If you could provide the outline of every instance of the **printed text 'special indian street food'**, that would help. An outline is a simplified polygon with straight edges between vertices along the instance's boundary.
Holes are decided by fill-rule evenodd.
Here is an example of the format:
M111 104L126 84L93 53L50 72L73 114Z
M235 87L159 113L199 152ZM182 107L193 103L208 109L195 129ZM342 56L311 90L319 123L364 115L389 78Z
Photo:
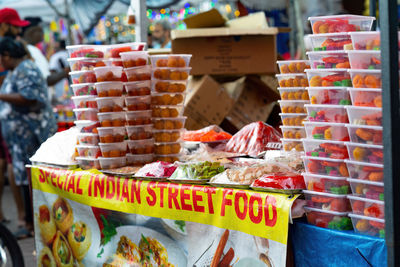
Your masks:
M90 247L91 243L91 232L90 228L86 225L86 223L79 221L80 222L75 222L68 233L68 241L73 253L74 257L79 261L80 261L84 258L88 251Z
M44 247L40 253L39 255L38 266L39 267L56 267L56 263L53 255L49 247Z
M54 218L57 227L65 236L71 227L73 223L73 213L71 207L67 201L66 200L62 198L58 198L54 203L52 209L52 214Z
M53 244L52 249L55 261L56 261L57 267L73 267L74 261L71 249L64 235L59 231L57 231L57 234Z
M51 216L50 212L47 206L43 205L39 207L39 214L36 215L37 217L40 231L43 241L46 245L51 245L56 235L56 226L54 221L53 216Z

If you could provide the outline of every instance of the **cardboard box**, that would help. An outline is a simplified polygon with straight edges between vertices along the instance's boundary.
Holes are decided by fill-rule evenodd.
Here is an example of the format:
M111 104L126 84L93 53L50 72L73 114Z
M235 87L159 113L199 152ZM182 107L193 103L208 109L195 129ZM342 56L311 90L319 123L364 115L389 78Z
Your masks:
M184 115L188 117L185 126L189 130L196 130L214 124L219 125L231 109L234 104L234 100L228 94L223 86L218 83L208 75L204 75L200 80L193 79L189 85L191 89L185 100L185 108Z

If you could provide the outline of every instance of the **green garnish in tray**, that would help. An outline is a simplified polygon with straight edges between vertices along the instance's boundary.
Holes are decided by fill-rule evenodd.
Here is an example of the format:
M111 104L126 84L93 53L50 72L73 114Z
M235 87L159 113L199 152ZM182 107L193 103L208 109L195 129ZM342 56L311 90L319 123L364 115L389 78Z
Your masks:
M174 179L210 179L214 176L224 171L226 169L218 162L212 162L206 161L206 162L191 164L182 165L178 167L172 175L171 178Z

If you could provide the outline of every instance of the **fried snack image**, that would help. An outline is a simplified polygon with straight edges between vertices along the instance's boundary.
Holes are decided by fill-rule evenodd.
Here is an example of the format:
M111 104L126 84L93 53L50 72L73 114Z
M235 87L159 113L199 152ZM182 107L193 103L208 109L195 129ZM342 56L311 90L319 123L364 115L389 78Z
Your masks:
M125 236L121 236L117 248L116 253L107 259L107 260L103 265L103 267L122 266L128 265L131 266L143 266L140 264L141 260L141 254L140 250L135 243L133 243L130 239Z
M56 267L56 262L52 253L49 247L45 246L42 250L39 255L38 266L39 267Z
M142 237L139 243L139 247L141 251L142 260L151 265L148 266L173 266L168 261L168 256L166 248L156 239L151 237L146 237L142 235Z
M53 243L52 249L55 261L57 265L57 267L73 267L74 260L73 257L72 252L67 240L63 234L59 231L57 231L56 237Z
M90 228L86 225L86 223L79 221L80 222L75 222L71 227L70 231L68 233L68 241L70 246L72 250L73 256L79 261L80 261L84 258L88 251L91 245L92 239L91 232Z
M54 218L57 227L65 236L71 227L73 223L73 213L71 207L67 201L63 198L59 197L53 204L52 211L52 215Z
M56 235L56 231L57 231L53 216L51 216L50 212L47 206L42 204L39 208L39 214L36 214L40 231L43 241L46 245L51 245Z

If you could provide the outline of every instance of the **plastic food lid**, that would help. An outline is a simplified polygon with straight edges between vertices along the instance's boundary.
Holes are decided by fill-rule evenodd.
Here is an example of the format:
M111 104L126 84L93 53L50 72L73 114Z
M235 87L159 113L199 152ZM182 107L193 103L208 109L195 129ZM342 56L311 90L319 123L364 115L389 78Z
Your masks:
M303 105L306 107L325 108L335 108L344 109L344 105L337 105L321 104L307 104Z
M101 70L112 69L121 70L124 68L120 66L103 66L101 67L97 67L92 70L94 71Z
M320 192L307 190L303 190L303 193L311 195L315 195L324 196L335 198L347 198L347 195L343 194L345 195L337 194L333 194L324 192Z
M348 146L352 146L361 147L377 149L383 149L383 145L379 145L367 144L359 143L349 142L345 142L345 145Z
M366 162L354 161L347 159L345 161L346 164L350 164L366 166L371 167L382 168L385 166L382 164L368 163Z
M304 129L304 127L302 126L286 126L280 125L282 126L278 126L282 129Z
M154 71L158 69L165 70L178 71L182 72L183 71L189 71L193 68L191 67L153 67L152 70ZM137 68L139 67L135 67L126 69L126 70L135 69L133 68ZM150 67L152 66L150 65L145 65Z
M279 63L277 64L281 64L293 62L300 62L309 63L309 60L280 60L275 62Z
M360 88L348 87L347 89L350 91L356 91L371 92L382 92L382 88Z
M192 57L192 54L174 54L170 55L166 54L168 55L150 55L151 58L156 58L171 57L179 57L177 56L186 57Z
M302 158L307 160L311 160L326 161L337 162L341 163L342 161L344 164L344 160L342 159L336 159L328 158L324 158L309 156L302 156Z
M125 126L121 126L117 127L97 127L98 132L99 131L108 130L115 130L113 129L118 130L125 130Z
M306 90L306 87L278 87L277 90L279 91L283 90L281 91L288 90Z
M338 68L335 68L331 69L305 69L305 72L315 73L322 72L348 72L348 69Z
M76 100L83 99L81 100L86 99L91 99L96 100L97 96L95 95L82 95L78 96L72 96L71 98L72 100Z
M81 137L87 136L91 136L95 137L99 135L95 133L78 133L77 136L83 136Z
M347 194L347 198L351 200L355 200L358 201L374 203L382 205L384 205L384 201L372 199L364 198L358 196L348 195Z
M342 145L344 146L346 142L342 141L327 140L323 139L313 139L303 138L300 140L304 142L317 143L326 143L333 144Z
M310 103L310 101L308 100L278 100L278 103L287 104L293 103L294 104Z
M75 112L82 112L87 111L98 112L98 109L94 108L76 108L72 110Z
M98 82L94 83L95 86L109 84L122 84L123 86L123 82L119 81L105 81L103 82Z
M69 72L69 75L75 75L87 73L93 73L94 75L94 71L92 70L83 70L79 71L75 71Z
M279 77L283 77L296 76L300 76L304 77L307 75L304 73L289 73L285 74L277 74L274 76Z
M280 116L307 116L307 113L279 113Z
M352 110L369 111L377 112L382 111L382 108L380 107L370 107L356 106L348 105L343 107L347 108L345 109Z
M324 126L339 127L343 127L347 124L343 123L336 123L324 122L304 121L304 125L317 126Z
M77 157L74 159L79 160L94 161L98 161L98 159L97 158L83 157Z
M74 121L75 125L79 127L80 126L84 127L87 126L95 125L95 124L99 123L99 121L83 120L76 120L78 121Z
M100 101L115 100L113 99L117 100L124 99L124 97L123 96L113 97L98 97L94 96L96 101Z
M351 73L358 73L373 74L381 74L381 70L363 69L348 69L347 71Z
M327 87L306 87L307 90L347 90L348 88L349 87L337 86L329 86Z
M305 212L310 211L325 213L333 215L342 216L347 216L348 214L348 212L339 212L328 210L324 210L310 207L306 206L303 208L307 211Z
M74 88L75 87L81 87L79 88L89 86L93 86L96 84L94 83L82 83L78 84L71 84L70 86Z
M294 142L301 143L302 142L301 139L296 139L284 138L280 138L281 141L286 142Z
M352 32L348 32L351 34L349 35L380 35L380 31L356 31Z
M347 179L348 178L342 177L328 176L315 174L309 173L301 173L302 176L307 176L320 179L339 180L342 181Z
M76 57L72 58L68 58L67 60L68 62L81 61L96 62L106 60L105 58L101 58L87 57Z
M358 179L347 178L347 181L353 183L365 184L370 185L383 187L384 185L384 183L382 182L373 182L368 180L364 180Z
M350 39L350 34L347 32L341 32L337 33L325 33L313 34L309 35L311 39L312 38L318 38L322 37L331 38L338 37L338 38L342 37L346 37Z
M380 55L381 53L381 51L373 50L347 50L347 53L352 54L369 54Z
M95 149L99 148L99 146L93 145L76 145L76 148L82 148Z
M316 21L331 19L337 19L356 20L375 20L375 17L371 16L353 15L348 15L344 14L346 15L334 15L322 16L318 16L308 17L308 20L318 20Z
M328 50L324 51L309 51L305 53L308 55L322 55L339 54L343 54L347 55L347 51L343 50Z
M99 112L98 115L99 116L113 115L117 115L124 116L126 112L122 111L123 112Z
M380 219L372 217L368 217L368 216L361 215L350 213L347 215L352 218L361 219L367 220L374 221L382 223L385 223L385 220L384 219Z

